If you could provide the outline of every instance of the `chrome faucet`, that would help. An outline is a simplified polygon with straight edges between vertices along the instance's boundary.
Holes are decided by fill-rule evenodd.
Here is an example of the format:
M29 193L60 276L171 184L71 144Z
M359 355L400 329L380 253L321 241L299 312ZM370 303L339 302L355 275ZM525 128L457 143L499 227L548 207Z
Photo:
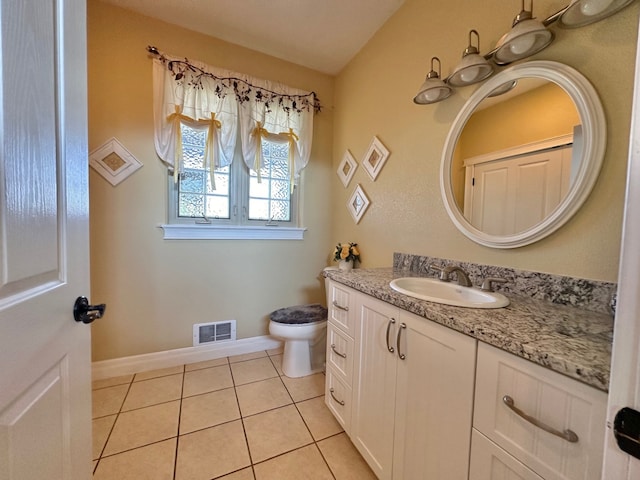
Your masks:
M450 274L455 273L456 275L456 279L457 283L461 286L468 287L472 287L472 283L468 275L461 267L452 265L453 266L442 267L432 264L428 268L439 271L439 280L446 282L451 282Z

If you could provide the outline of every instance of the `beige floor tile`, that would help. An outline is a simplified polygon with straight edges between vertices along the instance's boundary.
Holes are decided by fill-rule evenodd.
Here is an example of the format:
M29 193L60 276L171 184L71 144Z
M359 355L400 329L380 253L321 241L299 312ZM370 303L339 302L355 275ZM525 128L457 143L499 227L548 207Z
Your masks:
M128 384L133 380L134 375L132 374L130 375L126 375L114 377L107 378L99 380L92 381L92 388L93 390L107 387Z
M241 412L243 417L267 411L276 408L291 404L292 400L288 392L279 377L268 379L243 385L236 387L236 390Z
M276 457L254 466L255 472L256 480L285 480L289 479L322 480L333 480L333 476L315 445L311 445L280 456Z
M183 364L178 366L165 368L163 369L159 369L138 373L135 376L134 382L170 375L178 374L179 373L183 373L184 369Z
M321 373L298 378L290 378L285 376L281 377L285 385L295 402L298 402L323 395L325 390L325 375Z
M282 346L273 349L267 350L267 354L270 356L278 355L283 353L284 349L283 345L280 345Z
M294 405L280 408L245 418L244 423L252 459L254 463L260 462L311 443L313 440Z
M235 363L255 359L265 357L267 356L267 352L262 350L261 351L244 354L231 356L229 358L229 363Z
M132 383L121 411L126 411L167 402L180 399L182 391L182 384L183 374L171 375Z
M183 397L191 396L218 390L231 387L233 386L233 381L231 375L230 369L228 365L215 367L192 371L185 373L183 392Z
M316 441L320 440L339 433L343 431L343 429L326 406L324 396L318 397L298 403L296 405L312 435Z
M180 421L180 435L225 423L230 421L239 419L240 415L235 392L233 388L229 388L200 395L184 398L182 402Z
M317 444L335 477L338 480L376 480L376 477L350 441L346 434L343 433L321 441Z
M271 362L269 358L265 356L262 358L231 364L234 382L236 386L245 384L270 378L277 377L278 373Z
M101 459L93 477L94 480L173 480L173 476L176 439L175 438L153 444Z
M92 402L93 418L96 418L113 414L118 413L123 403L125 397L129 388L128 384L122 385L99 389L92 392Z
M170 438L177 435L180 401L170 402L121 413L118 417L105 449L104 455L110 455Z
M251 465L243 430L242 423L240 420L228 423L189 434L179 437L175 480L208 480L240 469Z
M204 361L194 363L185 365L185 371L190 371L213 367L220 366L228 365L229 362L227 357L223 357L221 358Z
M253 470L251 468L247 468L218 478L217 480L256 480L253 474Z
M279 375L284 377L284 374L282 370L282 362L283 354L280 354L276 355L270 356L270 358Z
M99 458L105 445L112 428L115 422L117 415L110 415L112 416L103 417L92 420L92 436L93 450L92 459L96 460Z

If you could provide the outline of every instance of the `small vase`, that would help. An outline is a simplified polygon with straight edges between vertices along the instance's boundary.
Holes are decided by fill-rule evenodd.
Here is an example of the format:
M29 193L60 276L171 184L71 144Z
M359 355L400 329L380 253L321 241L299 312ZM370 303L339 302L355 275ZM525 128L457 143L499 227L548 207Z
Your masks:
M338 266L341 271L351 271L353 268L353 260L341 260L338 262Z

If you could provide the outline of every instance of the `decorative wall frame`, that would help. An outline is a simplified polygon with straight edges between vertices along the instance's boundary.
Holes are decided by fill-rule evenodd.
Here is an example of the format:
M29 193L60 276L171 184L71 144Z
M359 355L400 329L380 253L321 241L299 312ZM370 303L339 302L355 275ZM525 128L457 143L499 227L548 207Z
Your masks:
M347 187L351 180L358 166L357 162L349 151L347 150L344 155L342 160L338 168L337 173L345 188Z
M375 181L380 171L384 165L390 153L389 151L375 135L363 159L362 164L365 169L373 181Z
M101 146L91 152L89 156L89 163L92 168L115 187L118 184L144 165L138 160L115 138L111 138Z
M347 203L347 207L354 220L357 225L364 214L370 204L370 201L364 192L359 183L352 194Z

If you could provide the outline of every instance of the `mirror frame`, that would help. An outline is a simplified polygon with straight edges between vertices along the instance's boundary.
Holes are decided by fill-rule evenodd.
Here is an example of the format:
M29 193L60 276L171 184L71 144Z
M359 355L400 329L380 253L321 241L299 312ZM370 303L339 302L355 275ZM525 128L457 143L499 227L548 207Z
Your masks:
M559 229L576 213L586 200L597 180L604 157L607 135L605 117L602 105L595 89L583 75L573 68L558 62L548 61L533 61L509 67L491 78L477 89L467 101L455 119L447 137L443 151L440 172L440 186L445 207L452 221L463 234L475 242L489 247L506 249L521 247L538 241ZM554 210L542 221L523 231L512 235L490 235L476 228L464 217L454 198L450 175L453 156L459 136L478 105L494 90L505 83L523 78L536 78L545 79L555 83L564 89L574 102L582 123L583 135L583 149L577 174L566 196Z

